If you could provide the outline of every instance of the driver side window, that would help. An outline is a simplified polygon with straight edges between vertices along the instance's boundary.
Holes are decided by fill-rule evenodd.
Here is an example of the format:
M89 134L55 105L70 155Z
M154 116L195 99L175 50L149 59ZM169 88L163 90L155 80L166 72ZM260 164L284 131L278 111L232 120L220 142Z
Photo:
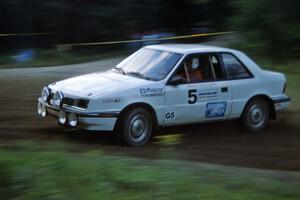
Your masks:
M205 81L209 81L223 78L223 75L222 75L220 63L218 58L216 55L204 54L200 54L198 55L194 55L187 57L179 67L175 74L175 76L183 78L185 81L185 83L196 83Z

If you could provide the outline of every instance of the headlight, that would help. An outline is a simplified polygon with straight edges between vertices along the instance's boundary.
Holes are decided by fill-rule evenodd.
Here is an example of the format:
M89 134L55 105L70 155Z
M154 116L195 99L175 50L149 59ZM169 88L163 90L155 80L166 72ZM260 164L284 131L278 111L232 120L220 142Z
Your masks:
M41 96L42 101L46 102L48 99L50 93L48 88L46 87L45 87L42 89Z
M63 93L61 91L57 91L57 93L56 91L53 97L53 101L56 106L60 106L62 102L63 98Z

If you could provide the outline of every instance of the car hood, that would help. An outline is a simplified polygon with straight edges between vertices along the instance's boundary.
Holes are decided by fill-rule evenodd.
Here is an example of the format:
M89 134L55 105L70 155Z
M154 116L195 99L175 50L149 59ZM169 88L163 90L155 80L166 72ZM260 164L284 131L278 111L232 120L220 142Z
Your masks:
M63 93L73 95L85 97L94 97L100 95L121 91L135 87L138 87L149 84L151 81L146 80L126 75L124 75L109 71L105 72L101 72L89 74L84 75L71 78L54 83L50 85L51 90L56 91L62 91Z

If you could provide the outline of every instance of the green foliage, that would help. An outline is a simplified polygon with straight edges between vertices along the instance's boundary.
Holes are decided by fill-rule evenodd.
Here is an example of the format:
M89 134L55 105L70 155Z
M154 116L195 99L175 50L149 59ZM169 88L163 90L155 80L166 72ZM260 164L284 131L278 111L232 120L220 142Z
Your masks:
M230 0L231 4L234 9L233 18L227 22L236 29L240 31L247 41L243 43L249 50L255 51L262 55L272 56L273 58L283 60L292 57L298 57L300 48L299 46L300 42L300 28L299 24L300 18L300 2L296 0L283 1L277 0L262 0L258 1L242 0Z

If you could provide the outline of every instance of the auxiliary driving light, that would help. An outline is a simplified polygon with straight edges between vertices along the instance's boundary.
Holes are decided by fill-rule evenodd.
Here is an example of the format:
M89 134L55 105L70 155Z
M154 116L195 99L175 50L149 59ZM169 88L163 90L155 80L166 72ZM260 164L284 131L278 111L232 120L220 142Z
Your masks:
M71 127L76 127L78 123L78 119L76 114L72 113L68 115L68 125Z
M41 115L42 111L42 103L40 102L38 102L37 109L38 115L42 116Z
M58 120L59 124L63 125L64 124L66 123L67 119L66 113L62 111L60 111L58 115Z
M47 112L46 108L44 104L42 104L41 107L41 115L42 117L46 117L47 113Z

